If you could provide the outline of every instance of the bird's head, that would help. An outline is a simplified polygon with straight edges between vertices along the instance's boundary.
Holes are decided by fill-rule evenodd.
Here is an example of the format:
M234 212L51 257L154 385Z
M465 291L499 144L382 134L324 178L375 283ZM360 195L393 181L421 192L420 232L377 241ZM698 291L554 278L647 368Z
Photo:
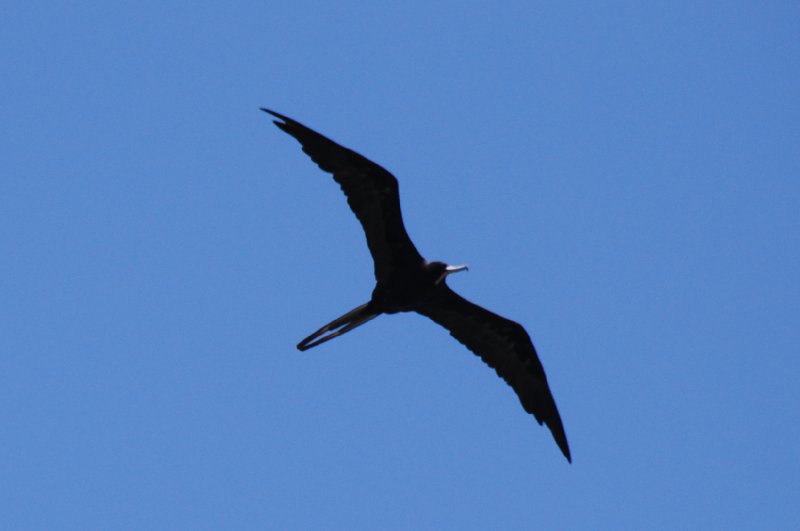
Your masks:
M428 268L431 272L435 280L435 284L439 284L450 274L462 271L468 270L468 265L459 265L455 266L440 262L432 262L428 264Z

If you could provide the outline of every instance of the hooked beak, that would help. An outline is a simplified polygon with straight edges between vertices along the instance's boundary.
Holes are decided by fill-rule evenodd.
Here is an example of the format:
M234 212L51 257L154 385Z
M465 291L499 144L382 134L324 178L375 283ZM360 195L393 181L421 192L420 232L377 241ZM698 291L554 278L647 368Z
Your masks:
M443 282L446 277L451 274L461 271L468 270L468 265L457 265L459 266L446 265L444 270L436 281L436 284Z
M447 275L458 272L463 271L468 271L468 266L466 265L457 265L459 266L448 265L445 269L445 275Z

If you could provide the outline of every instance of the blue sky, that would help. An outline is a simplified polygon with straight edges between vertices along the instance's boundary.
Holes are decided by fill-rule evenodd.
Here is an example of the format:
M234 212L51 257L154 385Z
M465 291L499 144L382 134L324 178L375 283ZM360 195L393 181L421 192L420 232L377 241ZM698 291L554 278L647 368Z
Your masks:
M0 18L0 319L0 528L15 529L798 529L800 331L800 97L800 9L795 2L363 3L191 3L12 2ZM257 109L262 105L289 115L385 166L398 177L407 229L425 257L472 266L449 282L461 295L526 325L540 352L570 440L575 463L567 465L548 433L525 414L511 390L442 329L418 315L386 316L305 354L295 351L297 340L370 297L373 270L362 232L336 185Z

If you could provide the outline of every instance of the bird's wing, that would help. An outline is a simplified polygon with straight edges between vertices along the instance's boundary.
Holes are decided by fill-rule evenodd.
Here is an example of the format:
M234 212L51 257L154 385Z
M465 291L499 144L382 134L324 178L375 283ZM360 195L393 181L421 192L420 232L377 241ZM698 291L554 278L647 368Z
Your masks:
M570 450L558 410L548 385L545 373L529 335L520 324L499 316L462 298L442 282L437 288L434 296L415 310L419 313L428 317L448 330L452 336L477 355L511 386L518 396L524 409L535 417L539 424L545 423L565 457L571 462Z
M417 265L423 260L407 233L404 226L401 213L397 180L391 173L357 153L338 144L318 133L287 117L267 109L260 109L278 118L274 123L281 129L299 141L304 152L324 171L330 173L346 195L350 207L360 222L365 232L368 246L373 258L376 278L379 282L388 276L393 269L407 265Z

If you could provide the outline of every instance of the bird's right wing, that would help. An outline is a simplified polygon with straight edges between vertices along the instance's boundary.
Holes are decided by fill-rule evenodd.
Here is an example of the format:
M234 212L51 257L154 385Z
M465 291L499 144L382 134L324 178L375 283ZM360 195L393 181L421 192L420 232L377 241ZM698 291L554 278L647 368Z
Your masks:
M511 386L518 396L524 409L535 417L539 424L546 424L565 457L571 462L571 455L561 419L549 387L545 373L529 335L520 324L502 317L464 299L442 282L437 288L434 296L417 308L417 312L428 317L448 330L452 336L477 355Z
M390 172L359 154L336 143L322 135L287 117L267 109L260 109L280 119L273 121L277 126L300 142L302 148L323 171L331 173L345 194L350 207L362 225L374 263L376 280L381 281L388 277L394 269L406 266L418 266L423 260L407 233L402 220L397 180Z

